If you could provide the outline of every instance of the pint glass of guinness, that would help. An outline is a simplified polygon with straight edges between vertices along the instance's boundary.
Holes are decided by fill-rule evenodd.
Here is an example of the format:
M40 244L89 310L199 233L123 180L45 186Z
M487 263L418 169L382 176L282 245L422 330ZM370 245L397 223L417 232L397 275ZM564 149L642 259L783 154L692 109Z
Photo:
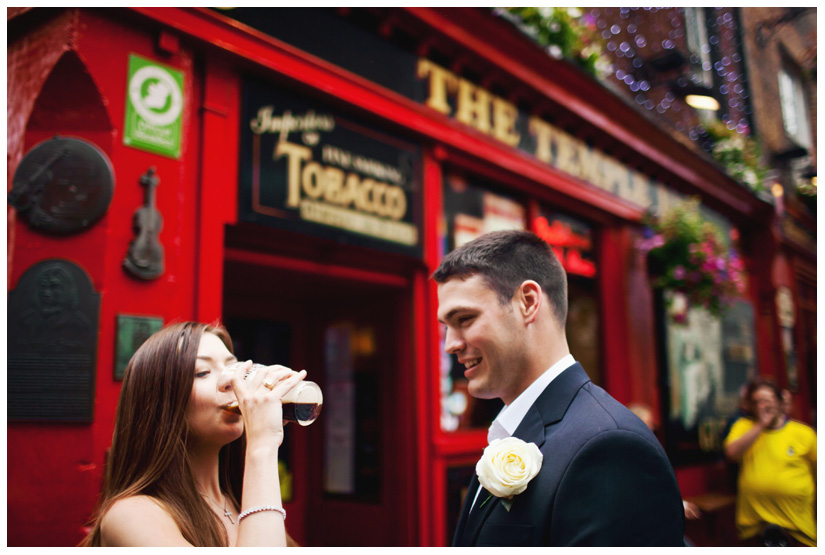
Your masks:
M323 402L323 396L320 388L315 382L302 380L282 398L283 414L283 420L289 422L295 422L302 426L308 426L316 420L322 410ZM227 411L240 414L240 409L236 400L222 408ZM248 379L265 365L254 363L243 379ZM226 371L231 371L242 362L237 362L227 367Z

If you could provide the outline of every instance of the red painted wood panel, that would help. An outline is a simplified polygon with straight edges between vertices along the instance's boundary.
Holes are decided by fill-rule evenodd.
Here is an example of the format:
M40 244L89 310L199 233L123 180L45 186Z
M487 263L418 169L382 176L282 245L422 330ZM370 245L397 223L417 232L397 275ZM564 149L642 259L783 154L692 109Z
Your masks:
M13 234L9 236L8 288L14 288L23 272L39 260L56 257L68 259L85 268L101 298L99 323L94 420L87 424L9 423L8 430L9 467L8 545L71 545L82 539L84 525L91 512L100 487L105 449L109 448L120 384L113 376L117 313L160 316L168 320L194 317L193 281L195 242L196 181L197 145L191 144L197 129L199 91L191 51L184 48L177 54L165 57L156 50L154 33L110 19L99 11L69 10L35 28L31 37L10 52L9 67L14 88L10 93L15 133L9 137L10 177L25 152L37 142L57 133L81 137L98 145L111 160L116 177L113 200L105 217L85 231L68 237L53 238L31 230L17 219ZM128 58L131 52L180 69L185 75L185 91L183 153L179 161L124 146L122 141ZM150 166L155 166L161 181L157 191L157 205L165 221L159 238L166 251L166 273L155 281L145 281L128 276L121 266L133 236L132 215L144 203L144 189L137 181ZM58 83L59 91L51 93L48 106L59 118L41 114L25 127L44 82L60 55L71 50L82 68L69 82ZM90 112L88 97L73 97L80 79L88 79L100 95ZM91 121L91 114L99 111L107 116L108 122Z

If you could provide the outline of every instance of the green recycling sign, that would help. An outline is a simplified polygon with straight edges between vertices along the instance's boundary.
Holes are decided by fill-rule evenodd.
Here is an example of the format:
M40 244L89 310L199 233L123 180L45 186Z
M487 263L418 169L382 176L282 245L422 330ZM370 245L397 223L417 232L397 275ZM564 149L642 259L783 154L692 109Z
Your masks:
M181 136L183 104L183 73L150 60L131 54L129 63L124 133L123 141L125 145L157 153L174 158L179 158L181 151Z

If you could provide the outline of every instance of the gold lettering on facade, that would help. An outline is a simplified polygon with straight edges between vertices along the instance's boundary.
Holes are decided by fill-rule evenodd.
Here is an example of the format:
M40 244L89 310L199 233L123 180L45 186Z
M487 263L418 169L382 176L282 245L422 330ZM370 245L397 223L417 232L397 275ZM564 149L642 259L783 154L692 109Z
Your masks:
M301 165L301 160L310 160L312 157L312 149L284 141L277 143L274 155L275 161L286 154L288 161L287 173L288 175L288 189L287 206L292 208L297 207L300 201L300 187Z
M456 119L461 122L475 128L484 133L489 134L491 130L490 125L490 110L491 98L488 92L476 86L464 79L460 79L458 89Z
M453 111L448 99L454 96L456 107L454 116L457 120L497 139L511 146L517 146L520 140L520 136L516 129L518 110L515 105L425 59L419 59L417 67L417 76L421 79L428 79L428 97L424 104L446 115L453 116Z
M632 196L632 200L641 206L649 207L652 202L651 193L652 185L649 179L644 175L636 171L631 171Z
M452 93L456 91L458 84L458 79L455 75L443 68L425 59L419 59L417 66L417 76L421 79L429 77L429 93L426 101L426 105L446 115L450 115L451 109L447 99L448 93Z
M527 118L527 132L535 138L535 150L532 154L541 162L555 167L568 174L645 208L652 207L655 198L660 209L670 204L673 193L661 184L629 168L614 158L601 152L550 124L537 116ZM464 79L428 60L418 59L417 73L418 79L428 79L428 96L425 105L487 134L512 147L518 147L521 137L517 126L519 111L515 105ZM449 101L452 97L455 101L455 115Z
M250 121L250 129L257 134L263 134L267 133L278 134L280 142L288 140L290 132L296 131L307 132L332 131L335 126L334 117L323 114L316 114L312 109L303 114L295 115L289 110L284 111L281 115L274 115L274 106L264 106L259 109L255 119Z
M580 161L581 173L580 177L584 180L600 188L604 189L604 156L599 152L585 144L582 144L582 149L580 152Z
M518 116L518 109L514 104L496 96L493 96L493 136L497 139L513 147L518 146L521 136L516 130L516 124Z
M579 153L584 145L577 139L561 131L556 131L555 135L558 152L556 162L558 167L564 171L579 178L582 174L581 161Z
M332 204L344 204L343 195L344 197L344 191L343 187L345 174L341 169L329 166L325 168L326 196Z
M620 195L620 191L623 191L622 184L627 178L627 171L621 164L611 157L606 157L604 167L605 169L604 173L605 179L604 188L613 194Z
M535 116L531 116L528 122L528 131L536 137L536 147L535 156L541 161L548 164L553 164L551 145L551 139L553 131L553 127L543 120Z
M279 142L275 147L274 158L287 157L287 185L288 189L286 206L290 208L298 208L306 198L346 208L351 206L356 210L395 220L403 219L407 211L406 195L402 187L376 180L370 177L360 178L356 172L345 172L341 169L333 166L326 166L312 160L312 149L287 142ZM375 164L369 164L362 157L364 168L372 168L375 172ZM344 152L337 149L339 155Z
M314 161L306 164L303 169L301 177L301 182L304 194L313 199L317 199L326 194L326 188L327 182L325 178L323 169L321 165Z

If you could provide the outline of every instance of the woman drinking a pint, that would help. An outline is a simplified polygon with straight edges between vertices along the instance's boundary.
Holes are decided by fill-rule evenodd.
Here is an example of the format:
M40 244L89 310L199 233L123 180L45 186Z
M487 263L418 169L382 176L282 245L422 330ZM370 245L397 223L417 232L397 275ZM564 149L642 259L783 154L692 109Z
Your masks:
M235 372L224 370L236 361L230 337L223 328L190 322L171 325L150 337L135 353L125 372L117 410L113 440L106 466L103 488L90 531L81 546L285 546L287 541L278 477L278 451L283 439L281 398L305 377L305 370L298 373L281 366L263 367L247 380L243 379L252 362L242 363ZM222 408L237 399L241 414L230 413Z

